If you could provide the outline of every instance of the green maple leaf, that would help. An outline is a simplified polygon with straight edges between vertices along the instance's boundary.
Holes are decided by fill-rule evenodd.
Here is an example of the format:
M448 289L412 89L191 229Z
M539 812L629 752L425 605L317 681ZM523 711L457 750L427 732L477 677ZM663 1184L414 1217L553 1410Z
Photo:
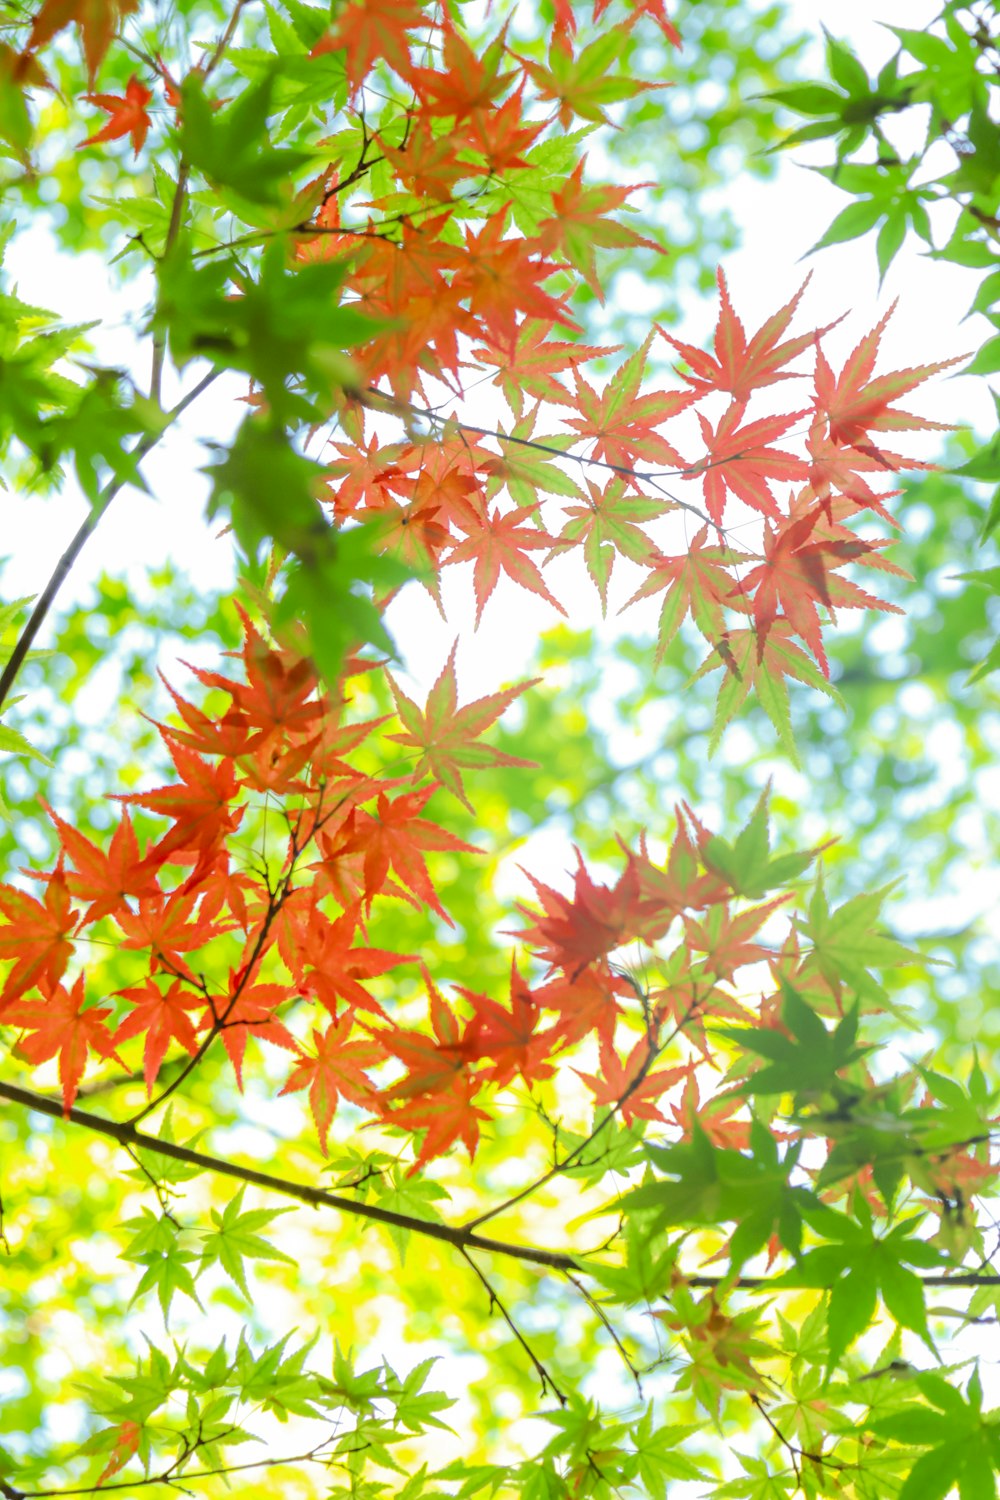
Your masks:
M249 1300L250 1296L243 1264L245 1258L284 1262L288 1264L296 1264L292 1257L272 1247L257 1232L291 1209L241 1211L246 1189L244 1185L223 1211L211 1210L211 1217L216 1229L202 1231L203 1243L201 1254L203 1265L217 1262Z
M917 1458L898 1494L897 1500L943 1500L957 1488L961 1500L996 1500L996 1475L1000 1467L1000 1425L995 1411L982 1413L982 1389L977 1367L968 1381L965 1398L940 1376L929 1372L917 1375L916 1382L928 1405L910 1405L906 1410L870 1421L869 1430L882 1437L909 1447L923 1447L929 1450Z

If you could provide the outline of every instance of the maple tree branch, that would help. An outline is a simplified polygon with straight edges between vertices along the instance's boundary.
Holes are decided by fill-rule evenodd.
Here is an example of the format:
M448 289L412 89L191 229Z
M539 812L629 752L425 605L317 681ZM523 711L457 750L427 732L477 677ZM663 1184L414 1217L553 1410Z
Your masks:
M127 1147L147 1150L314 1207L324 1207L434 1239L458 1249L497 1254L555 1272L588 1274L585 1251L574 1254L485 1237L466 1225L457 1226L431 1221L345 1197L297 1180L281 1177L138 1131L130 1123L113 1121L72 1106L66 1111L61 1103L0 1079L0 1097L27 1110L57 1120L66 1120ZM699 1289L711 1289L723 1284L738 1290L798 1291L803 1288L776 1286L773 1277L695 1273L683 1276L686 1284ZM935 1274L920 1277L923 1286L960 1287L1000 1286L1000 1274L963 1273Z
M213 1024L195 1052L177 1075L160 1093L132 1117L130 1124L135 1125L152 1113L179 1088L199 1065L212 1044L225 1028L229 1017L238 1004L254 973L268 943L271 928L292 888L291 884L297 859L329 818L335 814L344 801L342 797L321 817L318 803L310 832L301 845L298 841L301 831L301 819L291 835L291 853L287 869L279 878L274 892L270 894L267 911L249 957L224 1009L218 1014L204 984L201 989L209 1000L213 1016Z
M648 1014L646 1018L648 1053L641 1066L622 1094L609 1108L607 1113L594 1126L588 1136L560 1161L556 1161L551 1168L513 1196L469 1221L464 1227L473 1229L509 1210L571 1167L612 1121L628 1100L645 1080L654 1062L680 1033L695 1013L699 1000L696 994L686 1012L662 1041L653 1042ZM648 1001L636 984L632 982L645 1011Z
M180 1487L181 1483L255 1469L275 1467L304 1462L327 1464L336 1462L323 1452L335 1439L329 1436L309 1451L295 1455L266 1458L241 1463L179 1473L177 1459L166 1469L157 1474L110 1482L98 1482L89 1486L26 1490L15 1489L0 1480L0 1494L8 1500L44 1500L48 1497L67 1497L106 1493L164 1484ZM192 1448L183 1457L188 1457L196 1449Z
M27 655L58 593L88 540L118 493L131 481L128 475L115 475L104 487L57 563L20 634L0 677L0 709L7 699ZM165 416L164 422L157 432L148 434L138 442L128 455L137 463L157 446L165 432L217 377L220 372L213 369L185 394Z
M568 1398L552 1377L547 1368L532 1348L517 1326L508 1310L485 1274L470 1254L466 1246L459 1246L460 1252L482 1284L488 1296L490 1311L498 1311L517 1341L528 1357L538 1375L541 1385L543 1397L551 1391L562 1407L567 1406Z

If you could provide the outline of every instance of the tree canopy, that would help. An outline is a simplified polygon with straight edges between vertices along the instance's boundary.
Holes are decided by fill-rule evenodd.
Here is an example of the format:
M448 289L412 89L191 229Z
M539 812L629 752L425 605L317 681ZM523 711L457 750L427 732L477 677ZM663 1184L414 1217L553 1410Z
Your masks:
M41 589L26 597L16 554L3 570L0 761L0 1494L6 1499L108 1493L428 1497L996 1500L1000 1415L991 1347L998 1315L997 749L999 440L940 420L934 393L958 369L987 383L1000 367L1000 32L994 6L951 0L928 28L893 27L891 59L876 73L845 37L805 37L782 7L630 0L476 7L451 0L45 0L5 6L0 46L0 172L8 260L44 241L70 276L36 307L8 270L0 283L0 449L7 492L29 518L23 566L50 547L51 506L76 518ZM848 198L782 299L759 318L725 260L740 233L719 192L741 172L766 178L788 152ZM971 272L968 354L927 347L915 368L895 369L881 348L907 303L859 325L838 279L838 246L866 235L881 280L912 250ZM204 570L135 537L129 567L86 573L89 557L153 496L179 538L197 502ZM509 642L497 682L471 666L482 622ZM103 318L72 274L97 260L111 287ZM455 642L431 663L420 621L434 610ZM707 347L683 323L705 295L715 311ZM523 673L515 643L539 632Z

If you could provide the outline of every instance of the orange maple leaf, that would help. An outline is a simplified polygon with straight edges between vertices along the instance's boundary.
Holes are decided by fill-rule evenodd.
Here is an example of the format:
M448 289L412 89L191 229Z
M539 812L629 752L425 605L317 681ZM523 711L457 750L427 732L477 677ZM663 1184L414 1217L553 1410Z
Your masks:
M88 94L84 96L89 103L94 103L112 116L107 123L98 131L79 144L77 149L100 142L129 135L133 146L134 156L137 157L145 141L151 122L146 108L152 97L152 92L144 87L133 74L128 83L124 97L105 94Z
M779 521L781 515L768 482L769 479L794 480L806 477L807 466L803 460L783 450L767 446L770 441L784 432L806 413L800 410L785 416L767 417L739 426L745 410L745 403L733 402L714 429L705 416L699 412L698 417L707 450L706 457L686 471L685 477L702 477L706 508L714 524L721 528L727 493L731 493L750 507Z
M733 309L723 271L719 267L717 274L720 297L720 312L714 335L715 357L691 345L677 340L660 325L656 325L659 332L683 357L693 373L679 372L699 399L715 391L729 392L737 402L746 402L754 390L781 380L797 377L797 372L782 370L783 366L817 341L834 323L783 342L778 342L791 320L810 280L811 272L788 303L768 319L749 342L742 322Z
M632 469L639 460L684 469L685 463L671 443L656 430L659 425L689 407L695 398L690 392L640 392L653 335L650 335L639 349L625 361L600 393L583 380L578 370L574 371L576 390L571 402L578 415L566 419L569 426L595 443L593 456L619 468Z
M148 1097L152 1092L152 1088L170 1043L176 1040L192 1057L197 1051L197 1027L192 1021L189 1011L205 1007L206 1003L203 996L186 988L180 981L174 980L167 991L162 991L150 975L143 986L126 988L118 993L133 1002L134 1007L119 1025L113 1037L114 1044L145 1033L144 1052L144 1075Z
M80 974L69 991L61 984L55 984L38 1000L20 1000L7 1012L6 1023L25 1028L15 1048L15 1054L34 1066L59 1056L59 1076L63 1092L64 1113L69 1112L85 1069L89 1050L103 1058L112 1057L121 1062L114 1050L114 1040L107 1028L106 1019L111 1013L110 1009L85 1005L84 976Z
M139 9L140 0L45 0L35 15L25 51L29 55L68 25L74 23L79 25L89 77L93 80L115 34L119 20Z
M600 1075L593 1075L574 1069L593 1092L595 1108L606 1107L618 1113L626 1126L638 1119L664 1122L665 1118L654 1102L690 1072L690 1064L644 1073L650 1064L650 1042L645 1036L637 1041L623 1064L614 1048L602 1041L600 1049Z
M78 914L71 907L68 883L61 856L56 870L46 878L46 891L42 902L14 887L7 885L0 886L0 912L8 925L0 927L0 960L15 960L0 994L0 1014L20 995L35 984L55 986L65 972L74 948L71 938L78 925Z
M776 530L765 522L764 539L764 561L745 575L735 587L744 597L753 593L753 614L759 635L758 656L763 656L767 636L777 616L779 603L794 633L804 639L815 655L825 675L829 677L829 666L822 641L821 624L816 608L818 602L834 613L835 607L879 609L884 612L904 613L899 607L876 598L848 580L833 576L834 571L852 562L863 561L878 551L874 544L836 528L839 535L816 533L822 507L818 506L804 516L784 521Z
M822 352L818 350L815 376L816 409L828 419L831 440L838 445L857 448L881 460L881 455L870 439L870 432L926 429L942 431L954 430L953 425L940 423L902 411L890 403L936 373L966 359L965 354L932 364L895 372L872 379L882 333L896 306L895 301L873 330L860 341L837 377ZM886 461L885 467L895 467Z
M417 0L351 0L340 10L335 24L314 46L309 55L313 58L335 50L345 51L345 67L352 94L356 92L376 62L382 59L399 74L408 75L410 68L408 31L427 24L425 9Z
M523 507L503 515L496 507L490 513L469 506L464 514L456 518L456 525L466 533L465 539L454 544L445 565L474 560L474 589L477 603L476 626L480 623L485 605L492 593L502 571L520 586L543 597L565 616L565 610L550 592L536 564L526 555L527 551L555 545L557 539L535 527L521 524L523 518L537 510L537 505Z
M533 767L538 763L506 754L492 747L474 743L520 694L540 679L534 679L473 701L459 710L455 667L457 642L429 694L423 712L403 692L387 673L399 717L406 732L389 736L393 741L421 751L412 772L415 781L428 774L450 790L470 811L474 810L466 795L462 777L462 769L478 769L503 765Z
M155 872L142 860L128 810L116 826L107 854L46 805L47 810L57 829L61 846L75 867L66 874L66 887L75 898L91 903L80 920L80 926L84 926L118 910L125 902L125 896L155 896L159 888Z
M353 1014L347 1010L338 1020L331 1022L325 1031L312 1029L312 1051L296 1042L296 1059L281 1095L308 1088L310 1108L317 1130L321 1149L326 1155L329 1130L339 1099L343 1097L360 1106L371 1108L374 1090L364 1071L384 1061L386 1051L372 1035L360 1040L349 1040L354 1024Z
M429 876L422 851L431 850L478 853L478 849L418 815L436 789L436 784L392 799L379 791L375 815L354 809L347 820L343 831L329 851L334 856L360 851L364 856L365 901L370 906L371 900L384 886L390 867L419 903L429 906L449 924L453 924L439 901Z

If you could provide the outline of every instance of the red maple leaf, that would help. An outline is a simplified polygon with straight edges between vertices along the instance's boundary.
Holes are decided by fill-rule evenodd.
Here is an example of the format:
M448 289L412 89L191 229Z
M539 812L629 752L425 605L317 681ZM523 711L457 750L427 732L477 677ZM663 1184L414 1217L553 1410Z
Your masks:
M572 404L578 414L565 420L584 437L595 441L594 456L614 466L629 470L640 460L682 469L686 462L656 428L691 405L695 397L689 392L640 392L652 334L637 351L627 359L600 393L583 380L578 370L574 371L576 388Z
M0 928L0 960L15 960L0 994L0 1014L21 994L35 984L53 988L65 972L74 948L71 937L78 925L78 915L71 907L69 888L61 856L56 870L46 878L46 888L42 903L14 886L0 885L0 912L8 924Z
M513 73L499 71L507 52L503 31L487 45L476 50L458 34L446 16L441 24L443 70L411 66L407 71L407 81L416 91L424 114L454 118L458 124L475 112L491 109L510 83Z
M526 1083L543 1080L551 1076L553 1071L548 1059L560 1035L556 1028L538 1032L541 1009L537 999L517 969L516 958L512 957L510 985L510 1009L482 994L460 987L457 991L472 1005L474 1013L463 1034L463 1046L472 1057L490 1061L491 1066L481 1075L502 1087L519 1073Z
M525 122L523 115L524 79L516 92L498 108L486 109L477 107L472 110L465 132L465 144L483 158L488 173L495 176L512 169L530 170L530 163L519 154L526 150L546 128L545 122Z
M391 677L387 676L405 733L389 735L392 740L420 752L412 773L415 782L428 774L452 792L470 811L474 810L466 795L462 777L462 770L500 766L533 766L537 764L475 742L518 696L539 679L534 679L476 700L459 709L455 668L457 642L430 692L423 712L405 695Z
M339 998L350 1007L382 1014L382 1007L359 981L381 974L402 963L414 960L416 955L354 945L353 938L359 923L360 912L357 906L351 907L334 921L330 921L313 901L306 922L300 925L291 957L295 966L293 971L303 992L314 994L335 1017Z
M176 855L211 856L216 852L226 837L238 828L244 808L231 809L229 805L239 792L239 783L233 762L224 759L214 767L185 747L167 731L160 730L178 772L178 782L143 793L113 794L117 801L140 806L172 819L175 825L145 857L152 864L162 864Z
M949 431L954 427L900 411L890 403L936 373L966 359L965 354L932 364L895 372L872 379L881 336L896 306L895 301L873 330L861 340L849 357L839 376L835 375L822 350L818 350L815 377L817 410L828 418L831 439L839 445L857 448L877 458L882 457L868 436L872 432L926 429Z
M519 903L518 908L529 920L529 925L516 934L540 957L549 963L550 972L561 968L568 977L575 978L591 963L637 937L649 935L651 912L641 893L636 868L631 860L614 886L608 887L592 880L577 849L577 869L574 876L574 894L569 897L529 876L543 908L540 914Z
M446 1093L420 1097L403 1106L392 1109L384 1117L386 1123L413 1131L426 1131L416 1158L407 1175L412 1175L431 1159L446 1154L456 1140L462 1140L472 1158L478 1143L480 1122L490 1122L491 1116L475 1104L481 1084L474 1077L466 1076L456 1080Z
M308 1088L310 1108L317 1130L321 1149L326 1155L329 1130L339 1099L343 1097L358 1105L371 1108L374 1090L364 1071L384 1061L385 1051L376 1038L370 1035L363 1040L349 1040L355 1019L349 1010L338 1019L331 1022L325 1031L312 1030L312 1051L296 1042L296 1059L281 1095Z
M180 890L139 898L137 910L122 907L115 911L114 919L125 935L120 945L124 949L150 952L150 973L164 968L192 981L194 978L179 955L201 948L213 938L229 930L229 924L219 924L207 920L203 914L195 911L198 895Z
M742 322L733 311L724 274L720 267L717 274L721 306L714 337L715 357L693 346L677 340L658 324L658 331L682 355L693 373L680 372L698 399L715 391L729 392L737 402L745 403L754 390L781 380L797 377L797 372L786 371L781 368L833 327L833 323L781 343L777 342L791 321L812 274L808 276L792 299L768 320L748 342Z
M385 1052L401 1060L408 1069L407 1076L384 1091L383 1098L391 1104L400 1099L411 1099L419 1095L435 1095L449 1092L468 1071L475 1057L475 1041L461 1034L458 1018L445 1001L425 968L424 975L429 997L432 1034L396 1026L373 1032Z
M423 850L433 850L478 853L478 849L419 816L436 787L435 783L427 788L404 794L392 800L382 792L378 794L376 812L352 811L330 852L335 855L361 851L364 856L365 901L369 906L374 895L381 891L390 868L420 903L429 906L449 924L454 925L437 898L423 856Z
M542 530L520 523L538 507L525 507L503 514L495 507L490 513L470 507L455 523L466 533L465 540L455 543L445 565L474 560L474 589L477 602L476 626L480 622L485 605L493 591L502 571L520 586L543 597L565 616L565 610L550 592L536 564L526 555L527 551L555 545L557 539Z
M5 1023L25 1028L14 1050L17 1055L34 1066L59 1056L59 1076L63 1093L64 1113L69 1113L91 1050L103 1058L112 1057L121 1062L114 1050L114 1040L105 1023L111 1012L109 1008L86 1006L83 974L76 978L71 991L59 984L43 988L43 999L18 1001L7 1013Z
M650 1063L650 1041L644 1036L638 1040L623 1064L614 1048L602 1040L600 1050L600 1074L596 1076L574 1069L593 1092L595 1108L607 1107L620 1115L625 1125L630 1126L636 1118L664 1122L664 1117L654 1102L690 1072L690 1064L646 1073Z
M119 909L125 902L126 896L153 896L159 891L156 874L141 858L135 835L127 809L117 826L106 853L53 811L47 804L43 804L56 827L62 849L74 866L66 875L66 887L75 898L92 903L80 919L80 926L85 926Z
M174 1040L192 1056L197 1052L197 1028L189 1013L193 1010L206 1008L204 996L190 990L180 981L174 980L166 991L162 991L150 976L143 986L124 989L118 993L134 1002L134 1008L117 1027L113 1040L116 1045L124 1040L144 1034L144 1076L148 1095L152 1094L152 1088L168 1048Z
M247 985L244 970L235 970L230 972L230 989L228 997L216 997L213 1002L214 1014L219 1017L222 1040L235 1074L238 1088L243 1090L243 1065L247 1042L250 1035L286 1050L296 1051L297 1041L276 1016L277 1009L293 1000L294 996L287 986L275 983Z
M84 53L90 78L94 78L115 34L120 18L138 11L140 0L45 0L35 15L25 51L29 54L46 43L61 30L71 23L77 23L80 28Z
M484 331L483 336L502 347L513 348L516 337L518 316L534 316L576 330L580 327L565 310L564 301L545 293L539 285L560 268L538 254L539 244L520 237L504 238L504 231L509 209L505 206L489 217L478 234L467 228L465 235L465 251L452 282L451 291L465 300Z
M345 51L345 67L352 94L356 91L376 62L382 59L399 74L407 75L410 69L409 49L411 42L408 31L427 24L425 9L417 0L350 0L340 10L334 25L315 45L309 55L315 57L336 50Z
M151 123L147 108L153 93L144 87L133 74L127 85L124 97L100 93L84 95L88 103L95 104L110 114L111 118L101 129L79 144L78 149L103 141L115 139L129 134L136 158L144 143Z
M617 995L633 992L627 980L611 972L604 962L591 964L569 977L560 973L532 992L535 1003L542 1008L557 1012L558 1018L553 1030L561 1045L570 1046L594 1032L611 1046L620 1012Z
M819 505L805 515L782 522L777 529L764 525L764 561L750 571L737 586L742 594L753 594L753 613L759 636L758 655L763 656L767 636L776 618L779 604L793 631L805 640L817 659L825 675L829 677L829 666L822 641L821 624L815 605L822 604L833 614L835 606L853 608L872 608L887 612L903 613L899 607L878 599L848 580L833 576L834 570L864 559L877 551L875 545L850 534L817 535L817 523L823 510Z
M800 410L789 415L764 418L739 426L746 408L743 403L733 401L715 429L700 411L698 417L707 450L706 458L690 468L684 477L703 477L703 491L709 515L716 526L721 528L728 491L752 508L777 520L781 515L767 480L797 480L805 477L808 468L803 460L783 450L766 446L806 413Z

